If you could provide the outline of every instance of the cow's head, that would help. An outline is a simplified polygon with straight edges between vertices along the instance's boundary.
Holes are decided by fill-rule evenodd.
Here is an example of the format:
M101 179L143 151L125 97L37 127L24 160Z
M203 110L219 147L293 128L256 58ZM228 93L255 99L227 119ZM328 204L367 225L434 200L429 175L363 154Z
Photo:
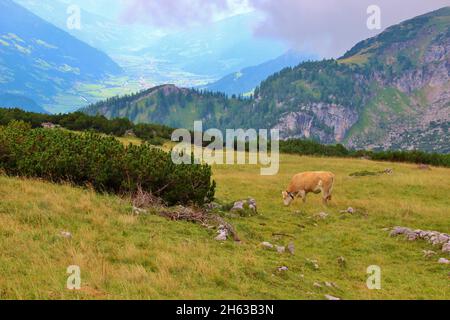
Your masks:
M295 198L293 193L287 191L283 191L282 193L284 204L285 206L289 206L294 199Z

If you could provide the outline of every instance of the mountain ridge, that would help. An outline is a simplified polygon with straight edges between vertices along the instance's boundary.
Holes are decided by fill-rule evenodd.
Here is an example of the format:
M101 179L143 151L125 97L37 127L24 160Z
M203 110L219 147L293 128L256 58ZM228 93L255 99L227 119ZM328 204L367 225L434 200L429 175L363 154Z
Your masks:
M119 74L124 71L104 53L79 40L48 22L40 18L11 0L0 0L0 52L1 56L0 65L0 93L7 93L21 95L33 100L41 106L52 102L52 97L58 93L70 88L79 81L92 81Z
M307 138L326 143L343 143L351 148L423 150L450 153L450 6L440 9L392 26L378 36L360 42L339 59L303 63L293 68L286 68L270 76L257 87L252 99L227 99L225 95L196 92L198 105L187 104L178 96L160 95L159 100L141 102L139 108L130 100L124 110L113 105L103 103L86 108L84 112L97 113L99 105L107 112L108 116L127 115L134 121L155 121L174 126L190 127L193 119L203 119L207 127L228 128L235 127L250 128L280 128L282 138ZM178 113L190 115L172 122Z
M200 87L201 89L205 90L222 92L228 95L250 95L256 87L265 79L269 76L287 67L292 67L306 60L310 60L312 56L301 54L291 50L276 58L254 66L247 67L226 76L216 81Z

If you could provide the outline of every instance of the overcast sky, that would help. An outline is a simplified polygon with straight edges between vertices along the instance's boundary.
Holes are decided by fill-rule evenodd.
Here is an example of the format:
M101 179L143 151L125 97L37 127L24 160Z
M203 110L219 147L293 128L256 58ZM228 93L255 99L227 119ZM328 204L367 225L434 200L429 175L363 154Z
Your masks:
M121 14L121 19L127 23L141 22L146 23L158 28L188 28L193 25L203 24L234 15L252 11L259 11L265 17L254 28L254 36L269 37L284 41L291 47L303 51L313 52L323 57L337 57L341 55L359 41L377 34L383 30L368 30L367 25L368 16L367 9L370 5L377 5L381 10L381 25L383 29L407 19L446 6L450 6L450 0L122 0L124 7Z

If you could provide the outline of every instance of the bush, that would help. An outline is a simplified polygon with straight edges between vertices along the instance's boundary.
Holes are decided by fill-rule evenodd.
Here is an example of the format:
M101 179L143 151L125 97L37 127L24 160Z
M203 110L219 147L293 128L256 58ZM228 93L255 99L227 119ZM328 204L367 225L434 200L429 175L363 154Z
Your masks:
M380 152L359 150L360 151L348 150L341 144L333 145L325 145L309 140L291 139L284 141L280 141L280 151L285 153L316 156L339 157L351 157L356 158L363 157L367 157L373 160L380 161L399 162L423 164L445 167L450 167L450 155L448 154L427 153L422 151L378 151Z
M118 118L110 120L103 116L98 115L94 116L90 116L81 112L53 115L28 112L18 109L10 109L0 108L0 125L7 125L12 121L24 121L30 124L34 128L39 128L43 122L50 122L59 125L67 129L77 131L86 131L88 130L100 133L117 136L123 136L129 130L133 130L137 137L143 140L159 144L163 144L166 140L170 140L173 129L160 124L133 124L130 120L122 118Z
M124 194L130 194L136 192L139 187L148 192L160 197L170 205L195 203L200 205L213 199L215 187L215 183L211 181L212 172L208 165L176 165L172 162L170 154L146 144L138 146L132 145L125 147L116 138L102 136L94 133L77 134L59 130L33 129L23 122L12 121L7 127L0 127L0 168L4 169L7 174L19 176L42 178L49 181L56 182L68 181L74 184L83 186L89 184L97 191Z

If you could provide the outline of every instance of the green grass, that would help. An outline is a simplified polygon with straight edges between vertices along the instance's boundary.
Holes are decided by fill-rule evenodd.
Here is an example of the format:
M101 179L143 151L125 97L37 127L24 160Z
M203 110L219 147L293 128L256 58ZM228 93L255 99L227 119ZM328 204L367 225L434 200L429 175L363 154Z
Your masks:
M140 217L132 216L129 201L115 196L99 195L90 190L32 180L0 176L0 299L250 299L323 299L326 293L345 299L450 299L449 266L436 264L441 254L431 259L423 258L422 250L434 248L423 242L409 242L400 238L391 238L384 229L398 225L449 232L450 210L450 170L438 168L428 171L417 170L415 165L382 163L351 159L316 158L282 155L280 174L270 177L261 177L257 166L219 166L214 168L214 177L218 183L217 196L221 201L228 202L251 196L257 200L261 216L229 219L243 241L239 244L231 241L222 244L214 240L215 232L190 223L169 221L154 215ZM329 207L323 207L320 196L310 195L305 205L298 201L288 208L282 206L281 195L293 174L308 170L331 170L337 175L333 201ZM82 291L66 290L66 268L70 265L81 266ZM379 265L382 270L382 289L373 291L366 288L366 268L371 265ZM258 246L263 240L280 245L295 244L296 254L292 256L264 250ZM394 175L352 178L348 174L359 171L381 171L389 167L394 169ZM314 282L334 282L340 289L316 288ZM362 214L342 216L339 212L350 206ZM329 219L317 221L312 216L323 211L329 214ZM320 268L316 271L308 265L307 259L317 259ZM70 241L59 236L61 231L69 231L74 235ZM342 269L336 260L341 256L346 257L347 267ZM276 270L281 266L288 266L290 270L282 274ZM289 235L279 237L277 233Z

